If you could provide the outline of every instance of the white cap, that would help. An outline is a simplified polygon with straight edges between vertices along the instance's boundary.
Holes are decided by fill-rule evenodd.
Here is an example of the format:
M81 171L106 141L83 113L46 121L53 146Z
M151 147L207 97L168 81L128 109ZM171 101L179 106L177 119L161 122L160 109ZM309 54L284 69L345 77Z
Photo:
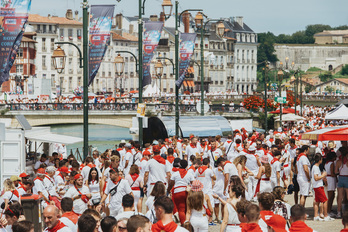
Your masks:
M46 172L49 173L55 172L56 170L54 166L49 166L46 168Z
M125 146L127 148L132 148L132 145L130 143L126 143Z
M121 143L126 143L126 141L125 140L121 140Z

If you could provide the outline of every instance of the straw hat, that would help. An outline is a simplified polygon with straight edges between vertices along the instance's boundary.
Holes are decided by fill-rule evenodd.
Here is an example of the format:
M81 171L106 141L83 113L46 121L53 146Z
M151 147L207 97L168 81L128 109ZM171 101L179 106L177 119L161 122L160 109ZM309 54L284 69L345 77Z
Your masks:
M191 190L195 192L198 192L203 190L203 184L198 180L194 180L192 183Z

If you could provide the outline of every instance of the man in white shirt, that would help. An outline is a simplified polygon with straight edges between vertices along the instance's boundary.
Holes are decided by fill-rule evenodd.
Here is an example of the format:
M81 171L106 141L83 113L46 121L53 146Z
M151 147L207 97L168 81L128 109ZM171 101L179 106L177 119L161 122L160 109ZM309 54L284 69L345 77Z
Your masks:
M223 155L221 149L216 147L216 142L214 139L211 143L211 148L207 153L203 158L208 158L210 161L210 167L215 167L215 163L217 159Z
M271 170L272 170L270 179L271 181L272 189L277 186L281 186L282 182L281 184L281 164L279 160L281 156L281 152L279 151L275 151L273 154L274 157L271 162Z
M59 232L72 232L65 224L60 221L59 220L60 217L59 210L57 207L50 205L44 209L43 214L45 225L47 226L44 232L48 232L52 231Z
M254 176L249 176L248 191L246 195L246 199L250 201L253 197L255 192L255 189L257 185L258 179L255 178L256 175L257 176L259 169L259 168L261 165L258 155L255 154L256 148L255 144L252 144L247 150L244 155L247 157L246 166L254 175Z
M36 194L42 196L44 200L43 203L43 207L45 207L49 204L53 204L53 202L50 202L49 195L48 191L47 190L44 185L43 180L43 179L45 176L45 169L41 168L39 168L37 172L37 176L34 180L33 194Z
M140 213L136 213L134 209L134 198L131 194L127 194L123 196L122 201L123 212L118 214L116 217L115 217L118 222L121 219L129 219L131 216L136 215L143 215Z
M91 167L95 166L93 162L93 158L89 156L89 158L88 156L85 160L85 165L82 169L81 174L83 176L83 180L85 181L89 179L88 178Z
M238 171L234 164L229 161L225 161L227 160L223 157L219 157L217 161L217 165L224 169L224 174L225 178L224 183L224 194L228 193L226 192L227 188L229 185L230 177L233 175L238 175Z
M117 169L110 169L109 173L110 177L110 181L107 182L107 185L105 189L104 194L102 198L100 203L102 206L108 196L110 196L110 202L109 206L110 212L110 216L114 216L115 217L121 212L122 208L122 197L127 194L131 194L134 197L130 186L128 181L123 179L120 177Z
M61 202L62 215L60 219L59 220L67 226L72 231L77 231L77 223L79 215L74 212L73 211L73 200L70 198L63 198Z
M91 197L91 195L88 187L84 185L83 184L83 178L81 174L76 174L74 177L74 186L70 187L66 193L64 197L68 197L73 199L74 203L74 207L73 211L78 214L82 214L87 208L88 202Z
M213 181L217 180L216 179L216 177L212 169L210 168L209 167L209 160L208 158L204 158L203 161L203 165L196 170L195 174L195 178L200 181L203 185L203 193L206 194L210 197L211 202L214 202L213 193Z
M125 147L125 151L126 151L124 158L124 175L128 175L130 168L133 163L133 154L131 150L132 150L132 145L129 143L128 143L123 147Z
M49 161L47 158L47 155L46 154L42 154L40 160L37 161L34 166L34 170L37 171L40 167L41 164L45 164L48 165Z
M56 188L54 177L56 169L52 166L50 166L46 168L46 172L47 174L43 180L44 185L49 194L50 200L55 202L55 204L60 210L60 198L57 193Z
M159 154L160 154L160 147L156 144L153 148L154 157L148 161L147 165L145 168L145 170L144 183L148 183L146 187L144 187L144 191L147 191L147 195L149 196L151 192L153 187L157 181L161 181L162 182L166 185L170 177L170 170L168 165L166 165L166 160L162 158Z
M187 156L187 160L189 160L190 160L191 155L194 155L195 157L200 159L201 157L201 153L199 147L197 145L197 139L198 138L194 137L191 139L191 143L186 147L186 151L185 155ZM191 162L189 161L189 167L191 164Z
M305 145L304 144L301 148L300 153L297 158L297 162L296 162L298 174L297 175L297 179L300 189L300 203L304 208L305 206L306 199L309 194L310 188L310 173L309 171L310 167L310 163L307 157L307 156L309 152L309 146Z

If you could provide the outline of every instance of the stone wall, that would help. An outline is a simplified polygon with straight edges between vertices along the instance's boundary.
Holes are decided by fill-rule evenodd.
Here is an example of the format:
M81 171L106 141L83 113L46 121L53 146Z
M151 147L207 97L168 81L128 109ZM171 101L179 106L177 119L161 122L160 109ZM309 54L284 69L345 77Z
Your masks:
M276 54L279 60L285 63L285 58L289 56L289 65L293 62L295 63L295 69L299 68L305 70L311 67L316 67L320 68L324 70L330 70L334 69L342 64L348 64L348 45L319 45L315 44L311 45L303 44L305 45L281 44L275 44Z

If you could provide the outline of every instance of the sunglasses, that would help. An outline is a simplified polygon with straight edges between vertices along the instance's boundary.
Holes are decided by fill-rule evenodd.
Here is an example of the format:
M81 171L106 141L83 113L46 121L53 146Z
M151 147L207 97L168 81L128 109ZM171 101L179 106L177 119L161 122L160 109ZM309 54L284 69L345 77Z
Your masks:
M118 226L118 228L120 231L127 230L127 227L124 227Z

